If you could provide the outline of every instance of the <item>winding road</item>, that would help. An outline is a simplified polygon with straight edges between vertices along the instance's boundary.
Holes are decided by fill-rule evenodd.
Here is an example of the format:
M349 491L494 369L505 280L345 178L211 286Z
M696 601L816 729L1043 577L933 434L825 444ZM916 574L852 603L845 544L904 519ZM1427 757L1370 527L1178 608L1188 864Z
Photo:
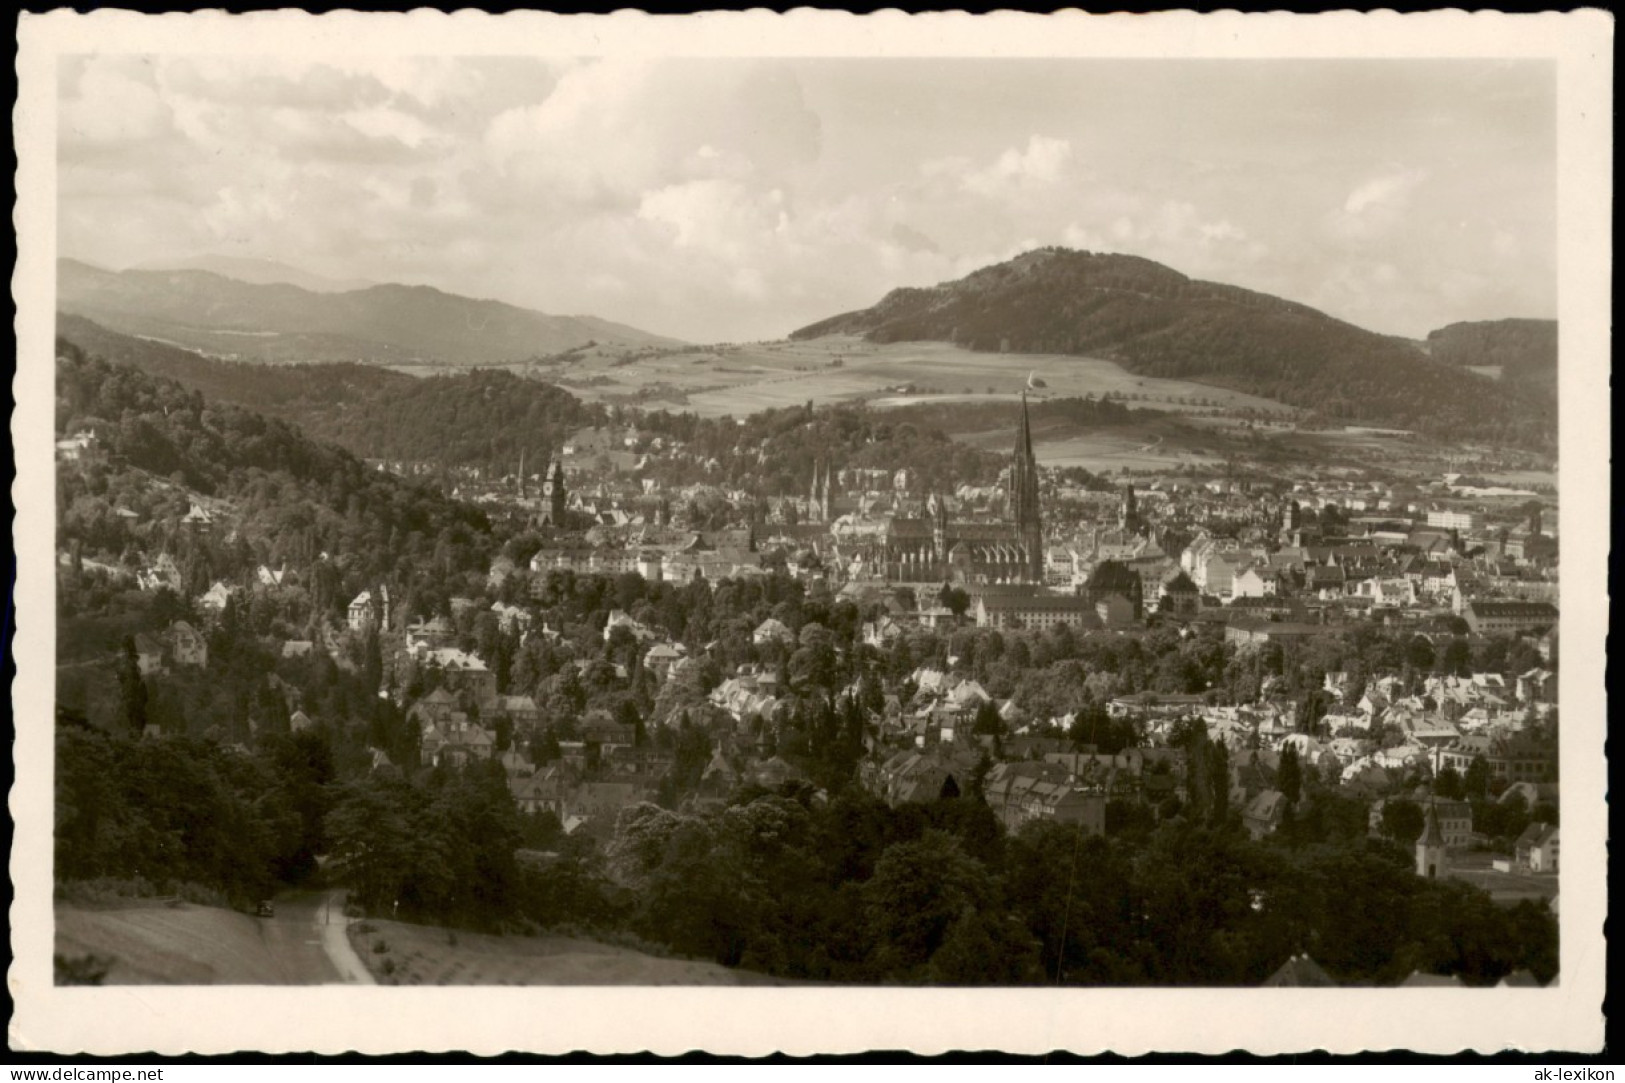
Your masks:
M260 919L261 931L267 948L276 958L289 984L374 984L374 979L350 945L346 930L350 920L344 913L344 890L288 892L276 897L276 916Z

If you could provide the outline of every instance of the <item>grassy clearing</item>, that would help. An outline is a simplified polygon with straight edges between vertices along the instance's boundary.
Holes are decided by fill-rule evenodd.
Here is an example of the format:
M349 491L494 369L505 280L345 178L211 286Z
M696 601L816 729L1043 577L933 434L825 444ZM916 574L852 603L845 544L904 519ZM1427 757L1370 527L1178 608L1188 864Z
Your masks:
M818 403L863 400L886 406L951 397L964 401L1013 400L1033 372L1046 382L1049 395L1066 396L1117 394L1141 397L1142 404L1175 411L1208 407L1280 409L1268 400L1186 381L1136 377L1110 361L1072 356L978 353L935 342L872 344L850 336L834 336L803 342L774 342L719 346L655 354L626 361L590 352L561 365L537 366L533 372L542 379L564 379L586 400L612 401L654 386L682 394L682 408L705 416L742 415L812 400ZM653 408L671 404L655 399L645 403Z
M1522 470L1491 472L1479 475L1494 484L1510 487L1535 487L1539 486L1556 487L1558 478L1557 470Z
M1491 865L1493 857L1486 853L1466 853L1453 856L1447 875L1451 878L1469 883L1489 893L1494 900L1505 905L1524 899L1550 901L1559 894L1558 877L1554 874L1543 874L1518 871L1504 872L1495 871Z
M785 985L791 983L706 962L665 958L589 940L560 936L495 936L399 922L369 919L349 927L354 949L380 984L411 985L622 985L652 986L683 985Z
M1109 474L1125 469L1134 472L1174 471L1186 465L1209 466L1221 464L1230 441L1220 433L1195 429L1182 420L1158 419L1139 424L1102 428L1052 421L1035 424L1033 435L1035 455L1043 465L1055 467L1079 466L1096 473ZM953 439L999 453L1007 452L1012 436L1009 426L989 430L953 433Z
M72 960L95 956L111 960L104 984L282 984L290 980L257 919L226 909L157 900L142 900L92 908L62 903L55 907L55 954Z

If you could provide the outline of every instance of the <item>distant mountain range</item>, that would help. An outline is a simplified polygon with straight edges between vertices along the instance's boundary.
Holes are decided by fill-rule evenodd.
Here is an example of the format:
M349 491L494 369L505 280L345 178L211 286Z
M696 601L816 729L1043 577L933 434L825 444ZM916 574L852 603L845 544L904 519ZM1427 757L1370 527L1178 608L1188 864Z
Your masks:
M595 343L602 346L634 348L678 345L677 341L590 316L554 316L495 301L466 298L429 287L386 284L323 292L283 282L247 281L208 270L131 270L112 272L66 258L58 263L58 311L83 316L114 330L179 345L230 360L278 362L350 361L383 364L494 365L561 353ZM255 264L255 275L274 275L276 266Z
M368 288L378 283L363 279L335 279L319 275L273 260L212 254L200 254L180 259L146 261L130 269L148 271L178 271L189 270L206 271L243 282L255 284L289 284L314 292L341 292Z
M1437 360L1415 342L1364 330L1301 304L1224 284L1197 280L1141 257L1044 248L934 287L896 289L871 308L830 318L792 332L792 340L851 333L876 342L941 341L980 351L1077 355L1112 359L1137 374L1193 380L1270 398L1314 412L1325 419L1411 428L1442 438L1483 440L1542 449L1555 444L1555 404L1517 381L1501 382Z
M1465 366L1493 366L1500 369L1502 382L1520 385L1555 401L1558 387L1558 326L1555 320L1525 319L1455 323L1430 333L1426 342L1429 352L1437 360Z
M562 388L499 370L469 371L450 370L423 378L357 363L265 365L233 363L113 331L80 316L62 315L57 327L59 353L73 351L137 369L152 377L177 381L215 403L232 404L293 424L312 439L336 445L362 458L438 462L450 466L476 466L500 473L513 470L523 458L539 473L576 428L604 422L603 410L586 406Z

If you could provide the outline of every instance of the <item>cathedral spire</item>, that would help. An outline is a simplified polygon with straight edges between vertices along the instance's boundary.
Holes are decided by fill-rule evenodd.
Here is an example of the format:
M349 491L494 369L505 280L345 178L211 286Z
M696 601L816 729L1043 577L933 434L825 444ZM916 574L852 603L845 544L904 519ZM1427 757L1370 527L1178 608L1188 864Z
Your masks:
M1021 413L1019 421L1015 454L1017 461L1032 461L1033 455L1026 390L1021 391Z
M1010 472L1009 505L1024 549L1025 565L1024 571L1030 581L1042 582L1044 566L1039 498L1038 469L1033 451L1026 393L1023 389L1015 450Z

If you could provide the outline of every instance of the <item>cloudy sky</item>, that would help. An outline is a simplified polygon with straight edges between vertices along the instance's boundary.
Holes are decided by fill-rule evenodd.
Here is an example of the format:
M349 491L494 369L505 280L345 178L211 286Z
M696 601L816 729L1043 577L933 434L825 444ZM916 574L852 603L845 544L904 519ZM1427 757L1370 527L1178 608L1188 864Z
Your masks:
M589 313L699 342L776 338L811 320L873 303L891 287L937 283L1042 244L1141 254L1185 272L1297 299L1377 331L1419 336L1452 320L1555 315L1555 103L1552 65L1532 61L750 60L365 59L341 65L273 59L103 55L62 60L59 70L59 237L61 254L116 268L207 253L274 259L326 276L421 283L561 314Z

